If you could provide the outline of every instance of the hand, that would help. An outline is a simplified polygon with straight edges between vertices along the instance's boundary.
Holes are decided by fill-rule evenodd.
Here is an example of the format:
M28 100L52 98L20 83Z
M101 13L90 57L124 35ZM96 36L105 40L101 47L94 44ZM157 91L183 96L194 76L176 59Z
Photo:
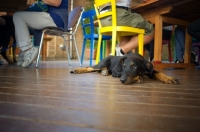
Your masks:
M4 19L0 17L0 25L5 25L6 23Z

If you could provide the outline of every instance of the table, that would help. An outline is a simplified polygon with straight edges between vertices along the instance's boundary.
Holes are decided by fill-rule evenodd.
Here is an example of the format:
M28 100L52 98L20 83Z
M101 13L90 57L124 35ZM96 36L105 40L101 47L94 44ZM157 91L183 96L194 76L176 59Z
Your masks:
M185 68L195 68L194 64L190 64L191 58L191 41L192 43L191 37L187 34L186 30L185 47L184 60L184 64L180 64L164 63L161 62L162 42L162 29L164 25L178 25L182 26L186 28L189 23L199 18L200 18L200 11L199 9L200 5L200 1L198 0L172 0L174 1L166 0L155 0L152 2L148 2L150 3L140 6L132 7L136 12L140 14L147 20L154 24L155 24L155 33L154 60L154 65L156 69L171 68L180 68L178 67Z
M26 8L28 0L1 0L0 3L0 11L3 12L14 12L18 11L23 10Z

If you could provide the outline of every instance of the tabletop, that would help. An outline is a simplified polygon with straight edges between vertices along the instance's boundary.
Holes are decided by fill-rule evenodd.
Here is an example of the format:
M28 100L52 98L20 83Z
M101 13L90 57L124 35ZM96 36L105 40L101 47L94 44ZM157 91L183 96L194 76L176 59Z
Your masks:
M13 12L23 10L26 8L27 4L27 2L30 0L1 0L0 5L0 12Z
M137 13L141 13L141 14L149 11L159 7L163 7L168 5L172 5L173 7L173 9L168 13L164 15L166 16L176 18L183 20L185 20L191 22L200 18L200 0L158 0L155 2L153 2L144 6L139 6L138 8L132 7ZM153 0L154 1L156 0Z

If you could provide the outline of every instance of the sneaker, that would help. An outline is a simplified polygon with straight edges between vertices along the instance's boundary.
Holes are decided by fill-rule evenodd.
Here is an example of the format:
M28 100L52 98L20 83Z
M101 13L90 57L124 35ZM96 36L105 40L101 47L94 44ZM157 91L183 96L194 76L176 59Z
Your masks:
M22 63L22 67L26 67L30 65L34 60L37 56L38 52L38 48L34 47L32 47L32 48L25 52L24 58L24 62Z
M122 49L120 47L116 47L116 56L124 56L121 52L120 50Z
M20 66L21 66L24 61L24 58L25 52L23 52L21 51L18 56L18 58L17 65Z
M173 63L184 63L184 61L177 60Z

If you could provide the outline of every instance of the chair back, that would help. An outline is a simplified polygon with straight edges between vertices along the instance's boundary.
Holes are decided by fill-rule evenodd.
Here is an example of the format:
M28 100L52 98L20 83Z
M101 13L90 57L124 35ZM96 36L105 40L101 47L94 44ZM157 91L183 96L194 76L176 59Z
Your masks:
M74 27L74 32L76 32L78 26L83 12L84 12L84 8L82 6L78 6L76 7L69 13L68 22L68 29L69 31L73 29Z
M98 20L99 27L100 29L102 26L102 25L100 21L99 20L100 19L102 18L111 16L112 18L112 24L113 28L115 26L117 26L117 21L116 17L117 19L116 12L116 0L95 0L95 4L94 5L96 13ZM103 13L102 11L100 14L100 9L103 7L108 6L108 5L111 6L111 10L107 11Z
M81 19L81 23L83 32L83 35L86 36L86 35L89 36L93 36L95 32L94 23L94 18L96 15L96 13L94 9L91 10L83 12Z
M99 62L99 57L101 42L102 38L102 34L111 35L112 35L112 45L111 50L112 50L111 54L114 55L115 55L116 39L120 40L121 37L126 36L132 36L137 35L138 37L138 48L139 54L143 55L144 35L145 32L144 29L142 29L134 27L124 25L124 26L117 25L117 19L116 4L116 0L95 0L95 4L94 5L97 17L97 19L99 26L99 35L97 51L96 64ZM102 27L101 19L105 18L106 17L111 17L112 20L111 25L112 26L104 26ZM110 6L110 8L109 10L101 11L102 8L106 6Z

